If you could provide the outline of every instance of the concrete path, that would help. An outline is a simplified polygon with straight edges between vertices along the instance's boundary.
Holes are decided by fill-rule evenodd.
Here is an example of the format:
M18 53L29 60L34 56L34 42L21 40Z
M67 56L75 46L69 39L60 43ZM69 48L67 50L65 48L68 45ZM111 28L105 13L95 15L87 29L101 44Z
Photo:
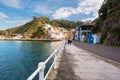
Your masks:
M56 79L53 80L76 80L76 77L74 73L72 67L70 62L69 64L68 58L66 52L66 51L65 49L62 55L59 67L57 70L57 75Z
M72 44L73 45L66 45L65 47L65 51L67 51L63 53L62 59L60 63L60 67L59 67L57 76L55 80L120 80L120 68L117 67L100 59L95 57L96 56L90 55L93 54L89 52L77 47Z

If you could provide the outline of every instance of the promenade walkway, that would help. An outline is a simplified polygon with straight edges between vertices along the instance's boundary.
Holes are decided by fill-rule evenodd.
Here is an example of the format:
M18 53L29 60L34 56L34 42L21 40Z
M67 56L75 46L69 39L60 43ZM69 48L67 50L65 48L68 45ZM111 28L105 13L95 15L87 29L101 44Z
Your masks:
M115 65L108 63L103 60L102 60L95 56L93 56L93 53L89 52L77 47L74 45L73 44L69 45L68 44L65 46L65 50L63 54L61 59L60 66L58 69L58 72L56 78L53 80L120 80L120 68L115 66Z

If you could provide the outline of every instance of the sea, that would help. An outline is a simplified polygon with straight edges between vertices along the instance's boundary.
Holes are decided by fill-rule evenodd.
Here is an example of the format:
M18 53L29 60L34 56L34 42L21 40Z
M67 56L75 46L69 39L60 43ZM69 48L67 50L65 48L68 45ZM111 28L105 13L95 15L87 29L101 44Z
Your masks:
M0 41L0 80L25 80L37 69L38 65L38 63L46 60L56 48L60 45L61 41L56 42L52 42L36 41ZM47 64L46 66L45 73L46 74L53 60L53 57ZM34 80L38 80L38 75L37 75Z

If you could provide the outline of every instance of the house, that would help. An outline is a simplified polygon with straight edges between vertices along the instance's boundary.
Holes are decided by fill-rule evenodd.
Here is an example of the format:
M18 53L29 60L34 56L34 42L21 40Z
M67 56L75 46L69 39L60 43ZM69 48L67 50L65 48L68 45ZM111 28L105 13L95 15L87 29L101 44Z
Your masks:
M77 27L75 34L75 40L82 41L82 42L87 41L88 35L90 32L91 34L91 28L94 26L91 24L92 25L88 24L90 25L83 24L85 25L79 25L81 26Z
M63 37L62 33L57 33L56 36L57 39L62 39Z
M51 29L53 32L53 26L49 25L51 24L46 24L42 27L46 30Z
M52 26L50 24L46 24L42 27L48 32L49 38L60 39L64 38L63 37L63 34L61 30L64 30L62 28L60 29L56 29Z
M23 38L23 35L19 34L13 34L12 33L11 38L15 39L19 39Z

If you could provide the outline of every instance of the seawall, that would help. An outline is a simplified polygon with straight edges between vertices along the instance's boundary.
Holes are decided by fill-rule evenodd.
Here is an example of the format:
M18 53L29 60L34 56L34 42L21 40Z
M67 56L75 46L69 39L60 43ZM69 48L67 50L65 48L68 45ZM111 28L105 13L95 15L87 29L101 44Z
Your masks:
M24 39L26 38L21 39L17 39L7 38L3 38L5 39L0 39L0 40L13 41L40 41L53 42L58 41L62 41L62 39L40 39L30 38Z

